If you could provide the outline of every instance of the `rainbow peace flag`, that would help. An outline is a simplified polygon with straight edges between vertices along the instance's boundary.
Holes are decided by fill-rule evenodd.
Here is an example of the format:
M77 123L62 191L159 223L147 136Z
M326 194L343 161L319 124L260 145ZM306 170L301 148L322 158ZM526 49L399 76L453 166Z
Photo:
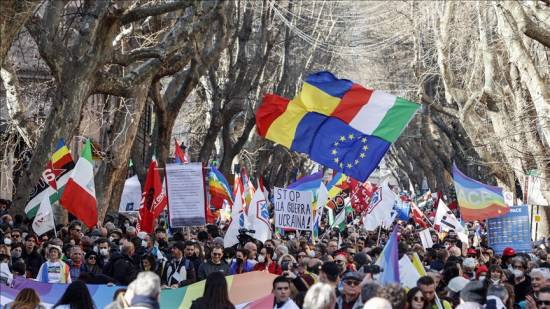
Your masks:
M317 190L318 190L323 178L323 172L318 172L313 174L299 178L298 180L291 184L287 186L287 189L290 189L302 191L313 191L315 195Z
M378 165L390 146L400 135L413 116L420 105L384 92L365 88L349 80L339 79L329 72L324 71L307 76L301 92L292 100L274 95L266 95L256 114L256 124L259 135L282 145L294 151L308 154L311 159L330 168L339 171L360 181L365 181Z
M328 195L329 199L331 199L335 197L342 191L342 187L341 187L344 182L347 181L347 176L342 173L337 173L327 185Z
M484 220L490 218L502 216L509 212L509 207L505 204L503 194L503 189L499 187L484 184L476 180L470 178L460 171L454 162L452 170L456 193L462 219L466 221Z
M223 174L213 166L210 166L209 179L209 191L211 198L209 203L217 209L221 209L223 206L224 200L228 202L231 206L233 203L233 199L230 188L229 184Z
M234 305L241 308L262 308L261 304L266 304L271 300L271 307L273 307L273 296L271 295L272 283L276 275L261 271L255 271L237 275L227 276L226 279L228 286L229 298ZM68 284L55 284L43 283L18 277L14 282L13 287L2 286L0 290L0 305L2 307L8 303L13 301L19 292L24 288L31 288L38 292L41 299L41 303L47 307L52 307L60 298L67 288ZM160 300L160 308L189 308L194 300L202 296L205 285L205 280L184 287L175 289L165 289L161 291ZM94 285L90 284L87 286L97 308L103 308L112 302L114 292L123 286Z

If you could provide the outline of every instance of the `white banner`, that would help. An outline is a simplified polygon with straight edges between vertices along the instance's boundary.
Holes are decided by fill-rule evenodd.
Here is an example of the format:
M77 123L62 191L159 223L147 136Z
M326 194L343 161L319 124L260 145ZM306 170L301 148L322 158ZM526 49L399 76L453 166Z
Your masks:
M170 225L172 228L188 226L200 226L206 223L205 215L206 199L204 179L203 168L201 163L196 163L182 164L177 163L166 165L166 182Z
M431 235L429 229L424 229L419 232L419 235L424 249L432 248L433 244L432 236Z
M125 180L123 192L121 198L119 208L119 213L138 213L142 196L141 186L137 174Z
M312 207L313 199L312 191L300 191L283 188L274 187L274 199L275 209L274 213L275 217L275 227L282 228L287 228L299 230L307 230L312 231L313 225Z
M527 176L528 180L527 188L528 186L527 195L527 204L529 205L550 206L550 202L546 200L541 191L541 187L542 179L537 176Z

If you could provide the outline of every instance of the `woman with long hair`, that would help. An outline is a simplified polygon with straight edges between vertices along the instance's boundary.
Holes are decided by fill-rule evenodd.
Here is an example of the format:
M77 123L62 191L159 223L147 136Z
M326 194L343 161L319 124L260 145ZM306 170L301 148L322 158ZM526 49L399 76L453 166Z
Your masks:
M210 309L235 309L235 306L230 302L228 294L228 289L224 274L220 272L213 272L207 276L203 296L199 298L192 303L191 309L209 308Z
M17 295L15 299L12 303L6 305L4 308L9 309L41 309L46 308L40 304L40 297L34 289L28 288L23 288Z
M427 303L423 295L421 290L417 287L413 287L415 288L410 289L407 294L407 308L410 309L423 309L427 308Z
M53 307L55 309L92 309L96 308L94 301L92 299L88 289L85 283L81 280L77 280L69 285L65 291L61 298Z

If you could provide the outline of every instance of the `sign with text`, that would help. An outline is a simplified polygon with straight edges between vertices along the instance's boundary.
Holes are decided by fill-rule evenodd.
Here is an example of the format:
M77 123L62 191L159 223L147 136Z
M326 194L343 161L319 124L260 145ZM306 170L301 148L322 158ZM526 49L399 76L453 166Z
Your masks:
M287 228L301 230L311 231L313 227L313 214L312 210L313 196L311 191L300 191L283 188L274 187L274 203L275 209L274 213L275 217L275 227L280 228Z
M487 219L488 229L488 238L489 246L493 248L497 254L502 254L504 248L509 247L513 248L517 252L531 252L531 233L528 208L526 205L510 207L509 213L501 217Z
M206 224L205 215L206 200L203 168L201 163L194 163L184 164L177 163L173 164L166 164L166 187L168 200L169 218L171 228L190 226L198 226Z

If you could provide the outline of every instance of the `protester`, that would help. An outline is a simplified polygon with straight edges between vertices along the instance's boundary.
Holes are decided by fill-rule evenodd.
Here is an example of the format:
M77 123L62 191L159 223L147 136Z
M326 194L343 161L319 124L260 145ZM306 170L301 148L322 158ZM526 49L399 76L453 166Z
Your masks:
M63 294L60 299L53 307L55 309L91 309L96 308L95 304L90 294L86 285L82 281L78 280L69 285Z
M81 270L81 272L86 272L96 274L102 274L102 270L100 266L97 264L98 258L99 260L98 255L96 252L92 251L88 251L85 255L84 260L85 261Z
M426 302L421 290L417 287L414 287L408 291L407 294L407 307L410 309L423 309L427 308Z
M259 256L258 254L258 263L255 265L253 270L258 271L267 271L273 274L279 275L282 273L282 269L278 263L273 260L274 252L274 248L266 246L261 251Z
M4 309L45 309L45 307L40 304L40 298L38 294L34 289L28 288L23 288L17 295L14 301L5 305Z
M324 283L316 283L310 287L306 294L302 308L305 309L333 309L336 303L336 297L334 289L331 285Z
M253 270L254 268L255 263L250 262L249 259L249 252L247 249L243 248L238 248L240 249L237 249L235 254L235 258L230 265L230 274L234 275L235 274L239 274L249 272Z
M196 277L194 265L190 259L184 257L185 244L181 242L176 242L172 248L172 260L166 268L165 277L161 279L162 284L173 288L180 287L196 282Z
M55 245L50 245L47 250L48 254L48 260L42 264L37 275L36 279L41 282L48 283L72 283L72 278L70 274L69 266L64 262L60 260L61 255L62 251L60 247Z
M274 279L273 284L273 289L272 291L275 296L274 301L275 305L274 309L297 309L299 308L296 304L290 297L291 292L290 287L290 283L289 279L284 276L279 276Z
M205 279L210 273L215 272L221 272L225 275L228 275L230 272L229 265L222 259L224 251L222 246L215 245L211 250L211 258L206 262L202 264L199 268L199 272L198 276L199 280Z
M122 284L127 285L135 279L138 273L138 267L132 257L134 254L134 244L130 242L125 242L122 246L120 253L114 253L111 257L103 272L107 275L113 278Z
M441 307L436 303L440 301L437 296L435 289L435 282L432 277L428 276L424 276L417 280L417 286L421 291L425 299L428 308L436 309ZM442 304L444 309L450 309L451 307L450 303L444 300L441 300L441 304Z
M79 246L73 246L70 250L70 258L71 259L67 260L67 265L69 266L69 270L71 277L71 281L76 281L80 275L81 272L85 272L86 270L85 261L83 264L83 257L84 259L82 248Z
M42 257L37 251L37 247L38 239L36 235L32 234L28 234L25 238L25 246L23 251L21 257L24 261L26 265L27 273L27 277L32 278L36 277L41 266L44 261ZM14 237L13 232L12 233L12 237Z
M191 308L192 309L210 308L217 309L234 309L235 307L229 299L227 282L226 281L223 273L219 272L212 272L207 276L205 284L203 296L193 301Z
M339 296L336 301L336 308L343 309L351 308L352 309L362 308L363 304L361 298L361 291L362 289L360 285L363 279L364 275L358 272L348 272L342 277L343 287L342 295Z

